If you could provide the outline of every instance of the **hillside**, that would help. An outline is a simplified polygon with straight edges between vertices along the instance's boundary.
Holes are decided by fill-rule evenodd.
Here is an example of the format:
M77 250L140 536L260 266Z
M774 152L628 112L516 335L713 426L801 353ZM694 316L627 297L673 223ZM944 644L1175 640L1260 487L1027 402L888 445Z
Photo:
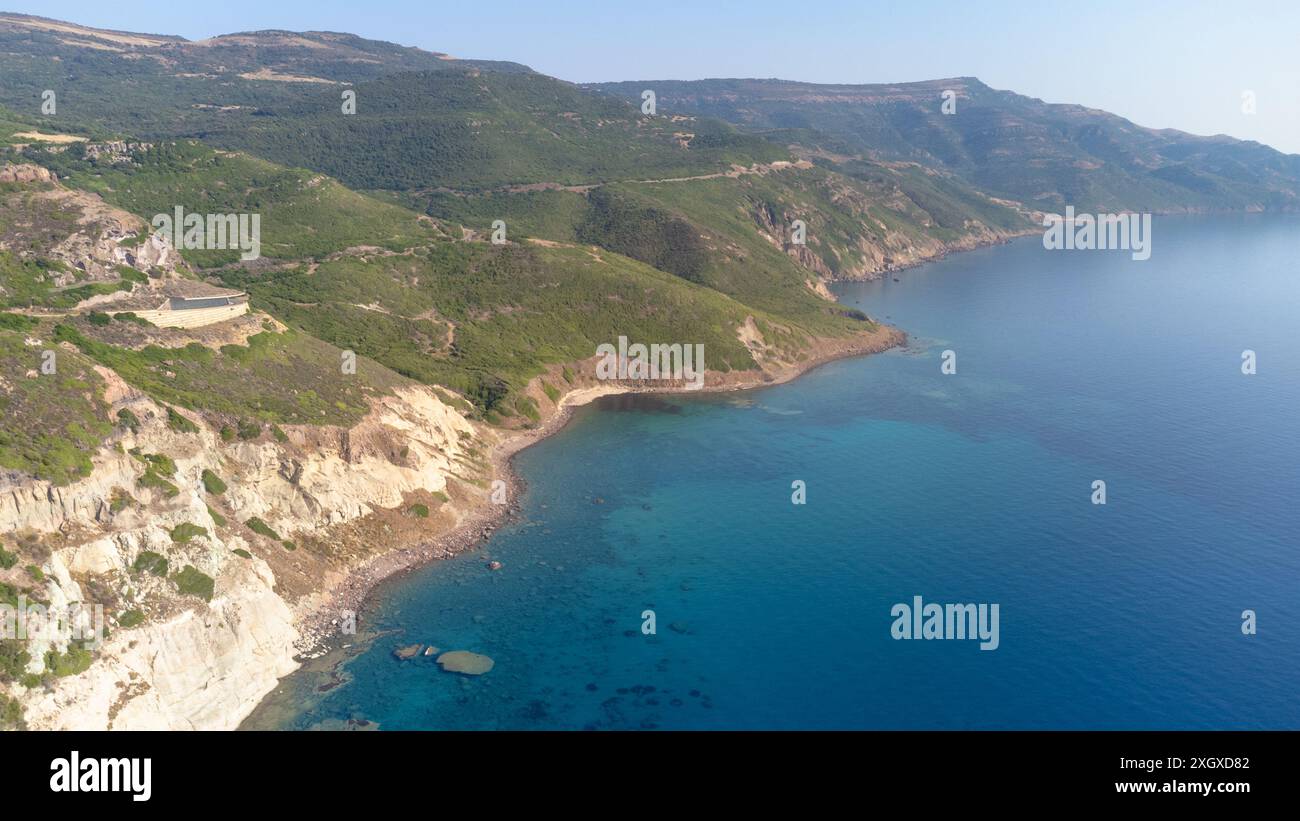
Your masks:
M824 85L775 80L644 81L595 84L588 87L625 99L638 99L643 89L655 89L663 113L716 117L784 144L795 144L852 169L861 160L909 161L952 171L989 194L1015 200L1040 210L1061 210L1067 203L1081 209L1170 211L1300 209L1300 155L1285 155L1258 143L1145 128L1106 112L1075 105L1059 105L992 88L971 77L911 83L871 85ZM941 111L943 92L956 93L956 112L948 116Z
M336 32L255 31L224 35L196 41L174 36L104 30L38 17L0 12L0 104L24 113L37 114L44 89L56 90L59 116L76 120L82 127L95 126L110 134L130 134L147 139L178 136L216 124L232 113L302 98L326 88L339 88L401 71L484 70L521 74L530 70L516 63L456 59L452 56Z
M389 76L356 86L357 113L342 116L336 93L318 91L296 103L259 108L256 112L226 118L221 127L195 134L213 144L245 150L274 160L302 165L334 175L351 187L366 189L481 189L541 183L572 185L619 179L698 174L786 156L781 148L741 134L722 122L643 117L635 106L542 75L447 70Z

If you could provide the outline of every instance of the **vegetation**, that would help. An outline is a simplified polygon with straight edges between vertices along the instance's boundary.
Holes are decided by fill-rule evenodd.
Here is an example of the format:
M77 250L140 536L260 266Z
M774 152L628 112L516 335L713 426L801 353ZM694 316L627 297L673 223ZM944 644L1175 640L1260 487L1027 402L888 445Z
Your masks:
M225 517L217 511L213 509L210 505L205 505L206 509L215 526L219 528L223 528L227 525L227 521Z
M196 343L178 349L149 345L138 351L98 341L80 326L66 322L55 327L55 339L70 342L92 360L117 372L123 379L157 399L197 411L240 417L239 435L244 438L260 433L259 421L304 424L354 424L367 412L370 397L390 392L402 379L385 368L359 368L358 378L341 379L338 350L304 334L263 332L248 338L248 346L227 345L216 351ZM222 431L222 439L229 441L235 434Z
M144 616L143 612L137 609L129 609L121 613L117 619L117 624L119 628L128 629L137 626L144 621Z
M206 492L219 496L223 494L227 489L226 483L216 474L211 470L206 468L202 470L201 479Z
M24 719L24 709L20 701L0 692L0 730L26 730L27 726Z
M760 138L744 135L718 121L690 123L690 129L705 137L688 150L676 137L682 126L665 117L645 118L636 106L538 74L481 73L455 70L397 74L357 85L357 114L340 118L337 91L316 91L303 101L274 108L270 115L229 117L226 127L207 134L213 144L242 149L277 162L305 165L359 189L426 190L440 186L479 190L513 184L552 182L570 185L615 179L672 177L723 171L731 165L786 157L785 150Z
M138 555L132 566L132 570L138 572L147 572L160 577L166 576L168 568L168 560L157 552L145 550Z
M197 536L206 537L208 534L206 529L191 523L182 523L173 528L170 533L171 538L174 543L181 544L185 544Z
M179 591L185 595L194 595L206 601L211 601L214 589L214 580L192 566L188 565L172 577Z
M40 374L40 350L25 345L21 334L0 330L0 411L5 423L0 426L0 467L15 469L62 486L91 474L91 457L111 431L106 407L102 400L102 381L87 358L75 353L61 350L57 352L55 374Z
M160 476L151 468L145 471L137 480L137 486L160 491L166 498L173 498L179 495L179 489L173 484Z
M112 491L110 501L110 512L115 514L123 510L130 505L134 504L134 500L127 491L119 487L115 487Z
M253 517L245 521L246 526L255 533L276 541L280 541L280 536L268 525L264 521L258 517Z
M45 657L45 669L56 678L79 674L89 668L94 656L87 647L70 644L66 652L61 654L54 650L48 651Z
M322 262L312 270L300 267L256 277L229 272L226 284L251 291L259 303L298 330L367 357L407 377L457 390L481 411L507 416L518 414L511 397L548 364L590 358L599 344L616 342L619 335L649 341L705 343L711 369L753 368L753 360L734 332L752 310L714 292L615 254L596 255L583 248L440 243L402 257L346 258ZM357 377L365 375L366 367L359 364Z
M137 416L130 410L126 408L118 409L117 416L120 425L126 428L134 433L138 433L140 426L140 422Z
M1055 105L1007 91L994 90L973 77L878 86L826 86L777 80L658 81L654 84L661 110L730 120L783 146L798 143L812 151L835 157L850 171L864 155L892 162L919 163L933 177L935 168L958 176L963 186L1058 212L1066 202L1083 211L1154 211L1190 208L1244 209L1252 203L1295 208L1300 170L1280 153L1261 145L1139 127L1121 117L1073 105ZM608 83L596 88L624 99L637 100L644 83ZM959 116L945 116L936 100L949 88L960 94Z
M273 259L318 257L359 244L398 249L429 240L433 234L411 211L348 190L334 180L300 169L282 167L247 155L221 153L194 141L172 143L161 143L133 152L130 165L91 161L74 146L62 152L34 151L27 159L50 167L66 179L65 184L93 192L150 223L156 213L172 214L178 202L190 213L260 214L261 256ZM239 249L187 250L181 254L194 265L208 269L239 262Z
M174 430L183 433L198 433L198 427L191 421L171 407L167 407L167 416L168 426Z

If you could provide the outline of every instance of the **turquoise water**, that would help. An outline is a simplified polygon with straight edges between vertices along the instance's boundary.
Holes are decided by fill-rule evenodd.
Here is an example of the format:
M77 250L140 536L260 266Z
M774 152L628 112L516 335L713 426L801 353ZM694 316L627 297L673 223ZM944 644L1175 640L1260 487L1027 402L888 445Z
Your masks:
M1300 217L1156 218L1152 259L1133 263L1125 253L1045 251L1035 238L951 257L880 282L840 287L840 299L913 334L909 349L826 365L789 384L741 394L608 400L581 410L566 431L521 454L517 465L529 484L522 522L502 530L482 551L428 567L380 587L365 626L385 632L344 666L344 684L320 695L307 672L288 680L291 710L280 726L309 727L331 719L364 718L385 728L1300 728L1300 324ZM890 608L917 595L929 602L998 603L1001 646L982 652L976 642L892 640ZM442 672L431 660L397 661L392 648L408 641L486 653L497 667L478 679ZM1241 374L1241 352L1256 350L1259 374ZM957 352L957 374L940 374L940 353ZM1256 610L1259 633L1243 636L1241 613ZM1107 505L1090 503L1095 479L1107 482ZM807 504L790 503L795 479L807 484ZM640 631L646 609L656 611L656 635Z

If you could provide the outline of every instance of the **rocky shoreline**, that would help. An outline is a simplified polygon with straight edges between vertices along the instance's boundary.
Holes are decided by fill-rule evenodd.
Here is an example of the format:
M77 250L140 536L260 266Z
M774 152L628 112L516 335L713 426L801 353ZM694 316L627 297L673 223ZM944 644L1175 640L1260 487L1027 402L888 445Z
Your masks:
M476 548L487 542L495 531L519 515L526 484L514 468L515 455L565 428L578 407L604 396L629 393L670 394L674 393L713 394L755 389L785 383L832 361L881 352L907 344L906 333L883 324L879 336L822 340L818 351L804 362L730 382L734 374L698 390L659 386L654 388L615 383L571 389L560 398L557 409L536 428L508 433L492 448L490 458L495 476L506 482L507 505L481 503L467 511L465 520L424 544L388 551L349 570L343 580L328 593L324 604L310 607L299 617L300 636L295 661L320 657L334 644L348 638L339 632L340 615L344 610L356 613L360 633L369 596L382 581L417 569L433 561L450 558Z

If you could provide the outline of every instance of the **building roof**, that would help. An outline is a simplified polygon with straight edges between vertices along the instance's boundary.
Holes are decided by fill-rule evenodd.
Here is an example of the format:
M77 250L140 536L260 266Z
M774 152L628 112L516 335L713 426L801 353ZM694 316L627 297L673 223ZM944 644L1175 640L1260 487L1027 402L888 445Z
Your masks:
M188 310L229 305L247 298L247 293L236 291L222 293L208 294L197 296L170 296L159 310Z

